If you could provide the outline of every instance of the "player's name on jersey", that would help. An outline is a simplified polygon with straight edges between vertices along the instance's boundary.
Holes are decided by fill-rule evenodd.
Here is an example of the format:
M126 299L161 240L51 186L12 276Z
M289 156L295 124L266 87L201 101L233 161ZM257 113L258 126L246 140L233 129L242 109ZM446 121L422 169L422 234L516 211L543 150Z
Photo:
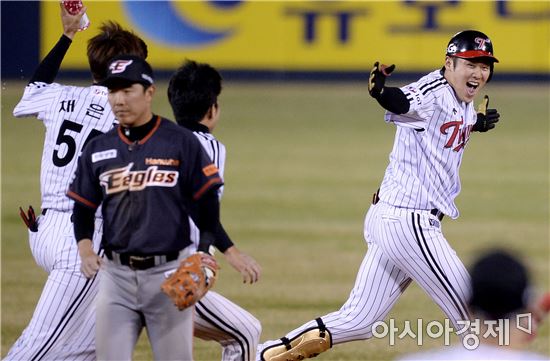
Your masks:
M95 119L101 119L102 116L105 110L105 107L99 104L94 103L90 103L86 109L85 115L91 117ZM59 112L64 112L71 113L75 111L76 99L66 99L59 102Z

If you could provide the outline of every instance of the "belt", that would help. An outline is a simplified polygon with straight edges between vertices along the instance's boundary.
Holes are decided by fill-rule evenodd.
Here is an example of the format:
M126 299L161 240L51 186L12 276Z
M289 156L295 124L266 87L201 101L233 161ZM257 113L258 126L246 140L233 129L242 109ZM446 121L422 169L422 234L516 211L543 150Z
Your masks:
M430 210L430 213L438 218L439 222L440 221L444 218L444 213L439 210L436 208ZM378 189L373 195L372 204L374 205L378 203L380 199L379 195L380 189Z
M145 270L178 259L180 251L175 252L171 252L166 254L154 255L137 255L125 253L119 253L109 250L105 250L105 254L107 258L117 264L127 266L133 270Z

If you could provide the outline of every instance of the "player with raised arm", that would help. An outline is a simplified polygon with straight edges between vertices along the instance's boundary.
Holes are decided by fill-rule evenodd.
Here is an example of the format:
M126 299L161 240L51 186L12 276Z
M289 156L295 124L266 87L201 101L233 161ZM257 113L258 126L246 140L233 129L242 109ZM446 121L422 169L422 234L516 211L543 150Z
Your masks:
M218 123L220 116L220 106L218 102L218 97L221 92L221 77L217 70L207 64L198 63L188 60L172 75L168 89L168 97L177 122L181 125L192 131L201 143L204 149L219 170L219 174L223 177L225 166L226 150L224 145L213 136L212 132ZM196 304L195 331L195 336L205 340L214 340L223 346L222 360L226 361L235 360L253 360L259 340L261 331L261 324L255 317L245 310L218 293L211 290ZM215 244L216 248L222 252L229 264L242 274L244 282L255 283L260 276L261 269L254 259L239 250L225 232L221 224L219 224ZM191 239L198 245L200 232L191 218ZM223 193L223 187L219 187L218 194L220 201Z
M115 118L108 103L107 89L96 84L106 76L108 62L114 55L127 53L147 57L147 46L138 36L121 28L118 24L110 22L102 25L98 34L89 40L87 50L93 85L87 87L67 86L54 82L61 63L75 35L80 28L80 21L86 10L82 8L76 15L72 15L60 4L63 34L57 43L39 65L26 88L22 98L13 111L16 117L34 116L43 122L46 129L41 165L41 216L35 219L31 210L21 213L29 227L29 244L35 260L49 275L30 322L6 356L6 360L33 360L46 359L95 360L95 311L92 305L97 293L97 282L95 278L88 280L80 274L80 261L71 220L74 202L65 195L76 168L78 158L85 144L94 137L112 128ZM95 252L99 252L102 224L100 216L95 223L94 246Z
M395 141L380 189L375 193L364 222L364 235L368 248L349 298L339 310L313 320L290 332L279 340L268 341L259 347L259 359L268 361L299 360L315 356L337 344L370 338L377 323L385 319L399 297L413 280L434 300L452 322L456 330L461 329L457 321L470 319L467 302L470 291L470 278L462 262L442 233L441 225L444 215L456 220L459 213L454 201L460 190L459 170L464 150L473 131L484 132L494 127L499 118L497 110L487 108L488 97L483 100L479 113L474 109L473 99L492 77L496 59L493 54L493 45L488 36L479 31L467 30L455 34L448 43L443 67L428 74L417 81L400 88L385 86L385 80L395 67L385 67L377 62L371 72L368 86L369 92L386 111L385 121L396 126Z

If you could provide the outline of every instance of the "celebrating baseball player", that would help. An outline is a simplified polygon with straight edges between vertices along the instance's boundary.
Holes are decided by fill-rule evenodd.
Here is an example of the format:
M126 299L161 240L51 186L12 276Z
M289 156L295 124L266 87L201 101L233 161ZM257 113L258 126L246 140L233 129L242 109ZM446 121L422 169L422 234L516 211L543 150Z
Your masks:
M16 117L35 116L42 121L46 129L41 166L41 214L37 219L32 208L21 213L29 228L29 243L35 262L48 272L48 277L30 323L8 353L6 360L95 360L95 342L94 338L95 316L93 302L97 293L97 279L88 280L81 275L77 246L73 235L71 218L74 202L65 195L76 168L78 157L84 145L95 136L111 129L115 120L107 100L107 89L96 84L106 76L108 61L117 54L133 54L143 57L147 57L147 46L139 37L114 23L104 24L97 35L88 41L88 57L94 85L87 87L66 86L54 82L62 60L80 26L80 21L85 12L85 7L77 15L72 15L61 5L61 20L63 27L63 34L57 43L39 65L26 88L22 98L13 111ZM102 226L101 217L97 217L95 226L94 249L98 253Z
M444 215L456 220L459 213L454 201L460 190L459 169L465 147L473 132L485 132L493 128L500 117L495 109L487 109L488 97L485 98L477 112L474 108L473 100L492 77L496 59L493 54L493 45L488 36L479 31L467 30L454 35L447 45L444 66L428 74L417 81L400 88L385 86L386 77L395 69L394 65L387 67L376 62L371 72L368 87L369 92L386 111L385 121L396 125L395 140L389 163L379 190L375 193L364 223L364 236L368 246L368 251L361 265L351 294L340 310L315 319L290 332L279 340L268 341L259 347L258 357L262 360L299 360L315 356L337 344L372 337L372 329L376 322L384 320L394 304L412 280L416 281L439 306L459 331L458 321L470 319L466 302L470 291L469 276L462 262L443 235L441 226Z
M519 360L548 360L548 358L526 350L534 337L538 324L550 309L550 294L546 294L538 300L531 288L529 273L522 261L508 251L500 250L492 250L479 258L473 265L471 269L472 290L468 302L473 318L466 326L476 330L463 339L464 346L460 345L413 354L401 359L401 361L424 360Z
M106 78L101 84L109 89L109 103L120 125L106 133L95 138L84 148L72 183L67 194L76 201L74 207L74 230L82 263L81 271L88 279L100 271L99 288L96 303L96 352L99 360L130 360L142 328L146 326L154 357L159 360L193 360L193 307L178 310L161 290L161 286L170 273L192 252L188 220L188 206L194 207L201 232L198 249L206 252L213 241L216 228L219 222L219 204L217 188L223 184L216 167L204 152L200 143L191 132L166 119L154 114L151 108L155 89L153 71L146 61L136 56L124 55L112 59ZM94 250L92 240L95 213L100 204L103 217L103 237L101 243L107 259L100 258Z
M207 64L203 64L188 60L171 77L168 89L168 97L177 122L181 125L192 131L201 143L206 152L217 167L222 178L224 173L226 151L225 146L211 134L220 119L220 107L218 100L221 90L222 79L217 70ZM261 331L261 324L255 317L245 310L216 292L210 291L196 304L195 331L195 336L205 340L214 340L223 346L222 360L226 361L235 360L253 360L259 340ZM261 271L259 266L254 259L243 253L235 246L220 224L217 229L215 245L224 255L229 264L242 274L244 282L254 283L258 280ZM191 232L191 238L196 246L199 239L199 230L190 218ZM218 195L221 201L224 186L218 188Z

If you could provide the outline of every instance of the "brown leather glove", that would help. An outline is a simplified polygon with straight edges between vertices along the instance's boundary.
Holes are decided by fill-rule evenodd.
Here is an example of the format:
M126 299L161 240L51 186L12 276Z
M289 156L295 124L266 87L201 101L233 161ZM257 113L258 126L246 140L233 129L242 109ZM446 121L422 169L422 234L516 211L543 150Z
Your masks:
M207 291L212 288L216 280L219 267L214 257L206 253L200 252L192 255L181 261L179 267L161 284L161 289L173 302L180 311L193 305L204 296Z

